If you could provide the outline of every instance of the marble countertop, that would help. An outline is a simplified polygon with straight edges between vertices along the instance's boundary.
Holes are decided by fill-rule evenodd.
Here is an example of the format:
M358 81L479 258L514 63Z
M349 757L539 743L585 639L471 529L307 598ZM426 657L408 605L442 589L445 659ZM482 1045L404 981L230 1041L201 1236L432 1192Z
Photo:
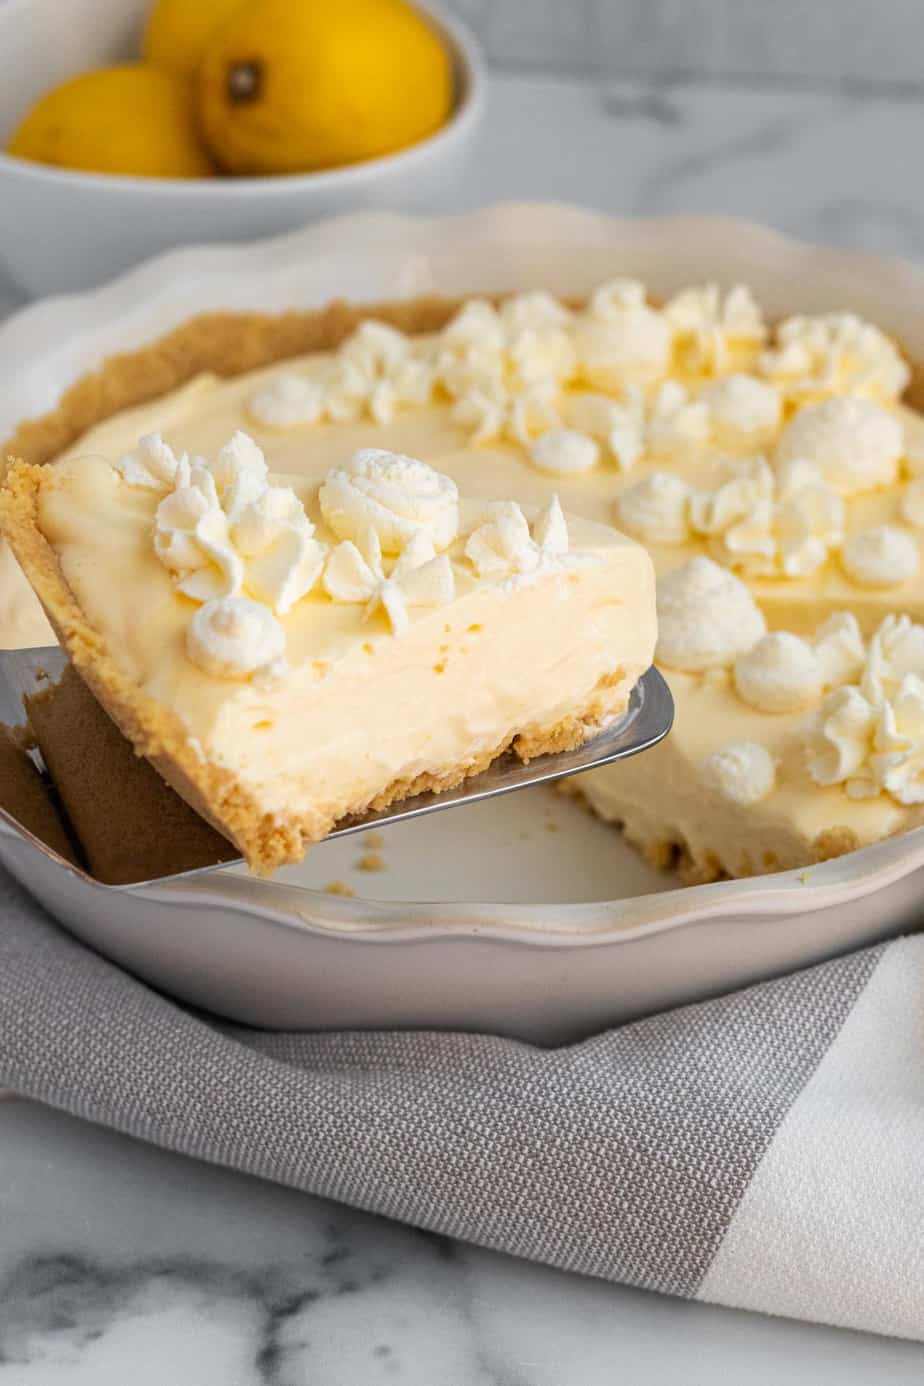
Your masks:
M924 1349L916 1345L680 1302L547 1270L417 1232L313 1198L159 1151L20 1100L0 1104L0 1386L378 1386L608 1386L623 1379L635 1386L704 1386L723 1378L742 1386L804 1382L817 1386L859 1386L877 1380L920 1386Z
M636 1386L704 1386L723 1376L741 1386L780 1382L846 1386L886 1378L894 1386L923 1379L924 1347L663 1299L522 1264L142 1146L21 1100L0 1102L0 1386L320 1386L595 1386L624 1379ZM621 82L606 88L546 77L495 77L481 141L468 172L442 204L447 210L507 198L556 198L623 212L701 211L754 217L814 240L913 255L924 253L924 198L913 177L922 112L919 100L846 90Z

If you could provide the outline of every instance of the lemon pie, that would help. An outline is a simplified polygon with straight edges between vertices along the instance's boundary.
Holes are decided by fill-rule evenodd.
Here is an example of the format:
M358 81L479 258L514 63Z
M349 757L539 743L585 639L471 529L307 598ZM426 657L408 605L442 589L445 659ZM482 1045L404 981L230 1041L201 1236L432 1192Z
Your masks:
M323 544L333 540L315 503L330 473L367 448L420 458L476 505L515 496L527 529L560 497L573 543L582 544L578 521L615 526L646 548L658 576L660 634L657 659L676 696L677 725L669 744L637 762L604 768L578 784L595 811L618 823L658 861L679 856L692 880L805 864L914 825L924 793L914 769L924 733L917 730L917 650L924 612L924 421L905 401L911 372L898 347L875 326L847 312L797 316L769 325L748 288L692 287L657 305L636 281L615 278L577 306L540 292L451 304L433 301L360 310L339 306L305 317L200 319L147 354L114 363L95 386L79 386L52 417L21 429L10 451L66 470L87 453L114 459L125 472L142 438L158 437L174 456L216 457L235 430L247 431L288 486L304 498ZM816 743L832 736L844 742L836 773ZM837 643L852 645L852 659L834 660L827 623L836 618ZM885 679L868 672L887 648L892 671ZM530 615L541 639L542 603ZM801 693L778 693L802 678Z

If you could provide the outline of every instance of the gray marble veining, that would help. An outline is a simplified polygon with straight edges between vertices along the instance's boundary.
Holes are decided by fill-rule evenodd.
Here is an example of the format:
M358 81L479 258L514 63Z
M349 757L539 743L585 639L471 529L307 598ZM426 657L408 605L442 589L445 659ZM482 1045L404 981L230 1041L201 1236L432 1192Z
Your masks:
M0 1386L297 1386L610 1386L618 1379L669 1386L712 1382L721 1371L740 1386L800 1380L799 1364L812 1363L806 1382L858 1386L880 1375L895 1386L920 1382L924 1348L673 1301L519 1263L161 1152L26 1102L0 1103Z
M600 84L552 78L505 77L492 83L486 124L472 163L446 201L447 208L468 207L503 198L560 199L632 215L690 212L733 215L758 220L805 238L854 248L910 255L924 254L924 197L913 174L924 103L834 90L721 89L655 80L621 80Z

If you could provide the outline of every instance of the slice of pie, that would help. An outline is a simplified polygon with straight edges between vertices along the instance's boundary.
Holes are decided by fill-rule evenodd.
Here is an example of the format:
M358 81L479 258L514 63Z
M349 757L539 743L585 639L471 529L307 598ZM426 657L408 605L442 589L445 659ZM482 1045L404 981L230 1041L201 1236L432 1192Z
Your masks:
M565 516L555 498L542 508L460 499L457 484L422 461L369 448L332 466L320 485L298 476L270 475L261 450L240 431L210 461L176 453L150 437L115 464L94 456L48 467L14 466L0 504L4 531L79 673L131 742L202 816L237 844L253 869L262 873L299 858L341 819L427 789L442 790L481 770L510 746L524 759L578 745L625 710L631 689L651 661L655 640L654 575L642 546L601 524Z

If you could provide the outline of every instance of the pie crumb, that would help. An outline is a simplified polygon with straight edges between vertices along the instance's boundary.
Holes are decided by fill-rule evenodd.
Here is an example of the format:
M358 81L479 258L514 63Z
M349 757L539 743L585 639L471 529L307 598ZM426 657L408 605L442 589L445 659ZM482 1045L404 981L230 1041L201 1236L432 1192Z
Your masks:
M380 852L371 851L364 854L359 860L357 864L357 868L364 871L373 872L385 871L385 861Z
M332 880L324 888L325 892L334 895L346 897L353 897L355 893L352 887L342 880Z
M385 841L384 834L378 831L373 830L366 834L364 838L365 844L371 849L377 850L383 848Z

